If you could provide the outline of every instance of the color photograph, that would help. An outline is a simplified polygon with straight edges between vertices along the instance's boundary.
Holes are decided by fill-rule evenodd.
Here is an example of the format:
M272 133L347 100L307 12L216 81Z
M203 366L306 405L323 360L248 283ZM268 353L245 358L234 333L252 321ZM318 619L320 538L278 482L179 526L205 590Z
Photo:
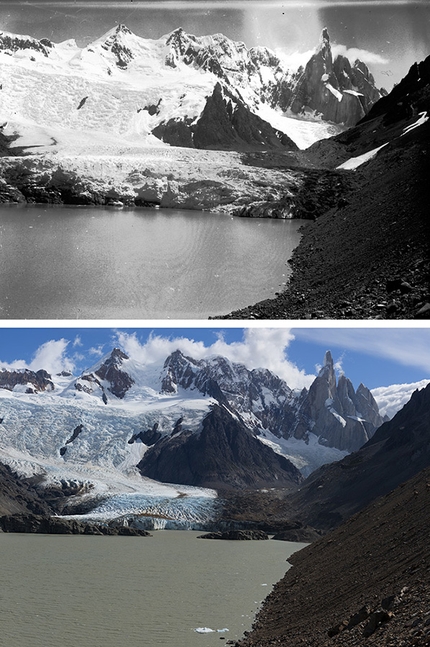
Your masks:
M426 644L428 633L428 525L430 465L430 348L428 328L280 328L102 328L2 328L0 338L0 528L3 640L11 647L23 647L30 637L34 647L116 645L122 636L130 647L210 647L222 640L235 647L313 645L363 645L363 639L372 636L372 644Z

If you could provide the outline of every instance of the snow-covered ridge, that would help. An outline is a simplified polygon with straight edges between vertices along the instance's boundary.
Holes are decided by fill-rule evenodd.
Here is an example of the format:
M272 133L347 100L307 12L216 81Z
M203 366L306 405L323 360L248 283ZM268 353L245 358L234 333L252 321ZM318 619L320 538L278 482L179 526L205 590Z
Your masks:
M246 104L250 110L288 135L302 147L333 133L333 125L310 121L300 125L276 102L280 84L293 83L293 75L270 49L262 47L247 49L244 44L232 41L221 34L199 37L187 34L181 28L158 39L146 39L133 34L125 25L119 25L85 47L80 49L72 39L59 44L0 31L0 117L17 131L32 125L34 143L40 144L41 128L64 130L64 144L68 144L67 128L80 133L91 141L92 133L106 133L130 142L138 140L141 146L161 145L151 132L170 120L197 120L216 84L220 82ZM52 135L61 149L61 132Z

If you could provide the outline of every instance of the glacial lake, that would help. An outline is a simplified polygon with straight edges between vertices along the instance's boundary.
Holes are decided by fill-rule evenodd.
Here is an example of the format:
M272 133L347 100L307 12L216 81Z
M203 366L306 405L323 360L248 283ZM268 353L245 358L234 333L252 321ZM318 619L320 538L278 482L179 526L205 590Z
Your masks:
M206 319L210 316L224 314L274 296L288 279L290 272L287 262L300 239L299 229L304 221L238 218L224 214L166 209L129 209L73 207L50 205L10 205L0 207L0 319Z
M155 531L152 537L115 537L52 535L0 534L1 628L2 644L12 647L117 647L124 644L128 647L215 647L240 638L245 630L249 630L261 602L288 568L287 557L306 544L268 540L264 541L219 541L196 539L199 533L188 531Z

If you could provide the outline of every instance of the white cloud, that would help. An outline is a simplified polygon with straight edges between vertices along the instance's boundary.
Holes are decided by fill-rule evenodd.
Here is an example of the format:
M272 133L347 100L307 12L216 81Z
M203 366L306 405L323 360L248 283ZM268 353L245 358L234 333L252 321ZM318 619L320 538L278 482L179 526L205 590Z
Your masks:
M305 67L307 63L313 55L315 53L315 49L310 50L303 52L296 51L294 52L289 52L283 47L275 48L275 52L278 57L287 68L292 71L297 71L300 66Z
M64 339L52 340L46 342L39 347L36 352L33 359L27 368L36 371L43 368L51 374L55 374L64 370L67 371L73 372L75 367L74 361L65 353L69 344L69 340Z
M221 355L227 357L230 361L243 364L249 369L264 367L269 369L286 381L291 388L301 389L310 385L315 376L307 374L287 359L286 350L294 337L290 329L278 328L272 329L252 328L245 330L243 340L239 342L227 343L222 336L209 346L205 346L203 342L199 342L183 337L167 338L152 334L146 343L141 344L137 337L136 333L131 334L121 331L117 331L117 341L131 357L143 363L160 363L172 352L178 349L195 359L203 359L215 355Z
M375 399L378 404L379 410L382 416L387 415L391 419L410 399L414 390L425 388L430 382L430 380L421 380L421 381L409 384L397 384L386 387L379 387L372 390L372 393Z
M104 345L100 345L96 347L91 347L88 351L89 354L94 356L99 357L103 356L105 352L104 349Z
M379 328L374 327L358 328L321 328L317 329L310 328L292 329L293 334L302 341L318 342L328 348L341 348L345 350L353 350L372 357L379 357L392 360L401 365L418 368L424 370L428 373L430 364L430 328L416 328L412 327L392 328Z
M352 64L358 59L359 59L368 65L387 65L390 61L386 58L374 52L368 50L357 48L347 48L346 46L338 44L332 44L332 53L334 58L339 55L342 55L348 58Z

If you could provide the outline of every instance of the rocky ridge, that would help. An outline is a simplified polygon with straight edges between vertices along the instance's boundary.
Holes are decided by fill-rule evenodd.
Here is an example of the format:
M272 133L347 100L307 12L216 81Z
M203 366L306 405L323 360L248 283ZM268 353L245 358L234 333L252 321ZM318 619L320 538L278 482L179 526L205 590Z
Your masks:
M288 460L260 442L238 416L223 406L215 405L202 421L202 430L197 434L191 433L179 422L170 435L162 438L148 448L137 467L144 476L163 482L171 482L211 488L234 488L285 487L294 488L301 482L303 477L297 468Z

